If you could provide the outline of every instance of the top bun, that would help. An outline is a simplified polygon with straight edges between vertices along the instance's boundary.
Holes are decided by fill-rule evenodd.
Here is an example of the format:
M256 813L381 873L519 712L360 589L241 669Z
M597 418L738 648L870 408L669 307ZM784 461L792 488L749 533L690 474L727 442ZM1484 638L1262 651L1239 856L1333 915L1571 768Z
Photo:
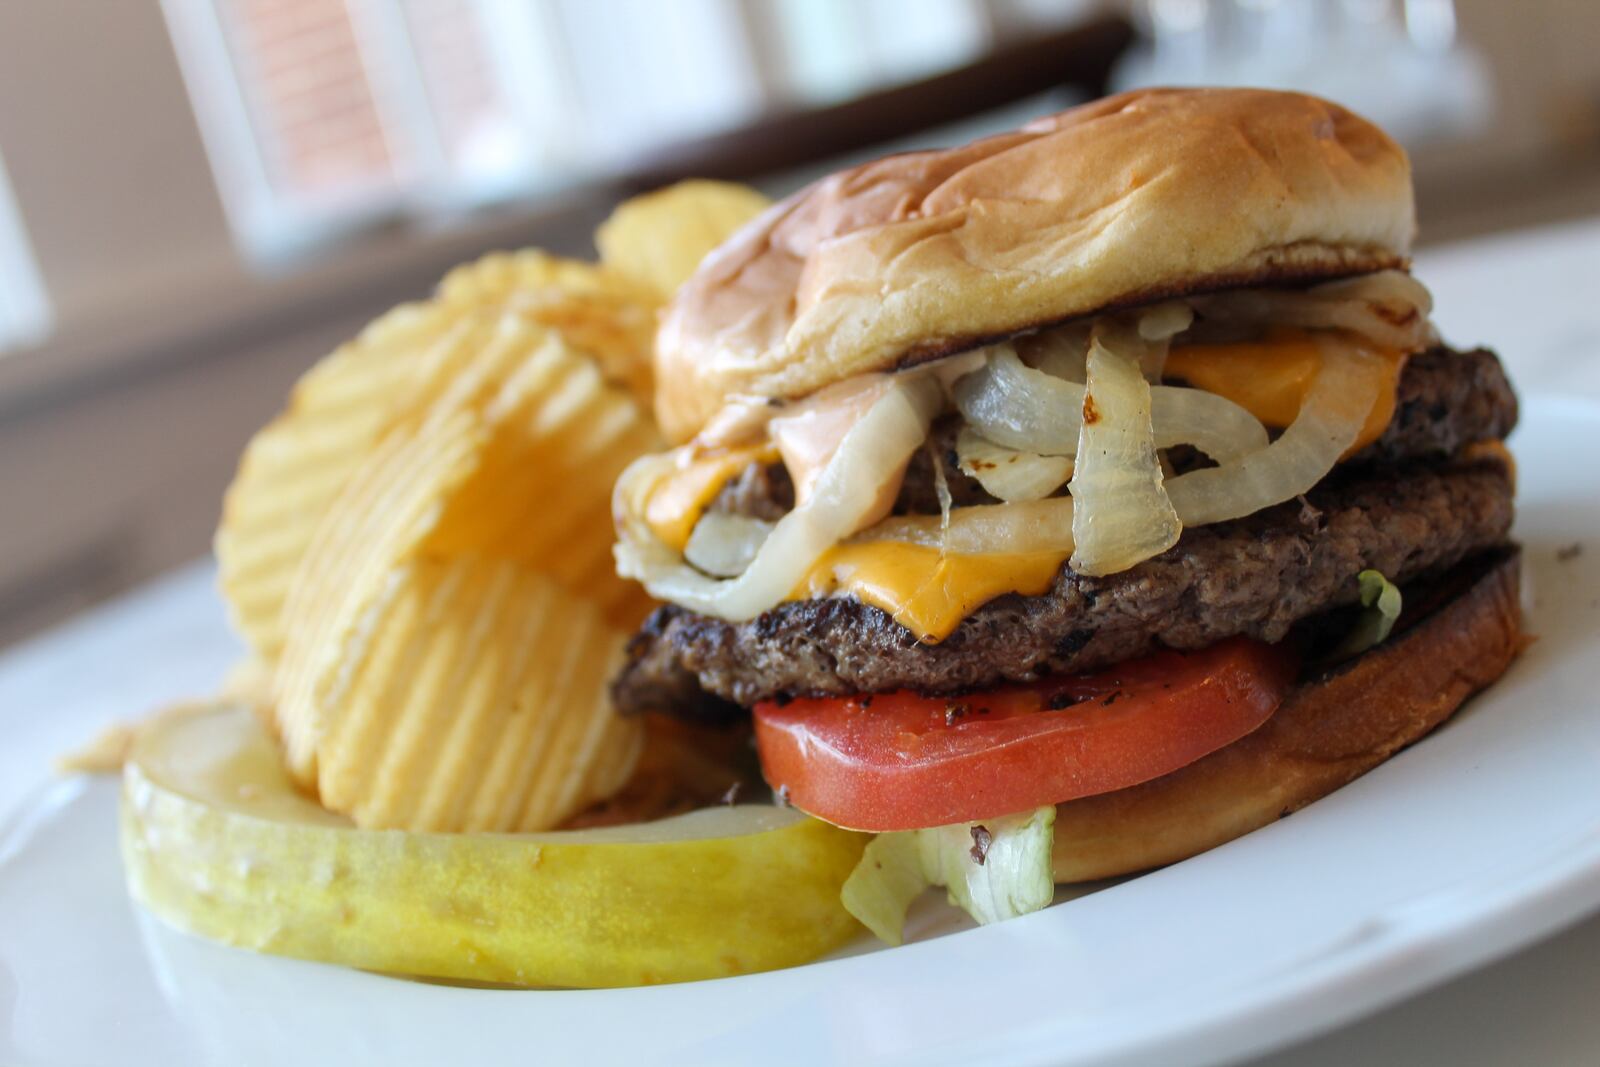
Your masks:
M797 398L852 375L904 367L1076 316L1188 293L1271 282L1294 282L1405 266L1415 223L1409 163L1402 149L1377 127L1335 104L1298 93L1226 89L1164 89L1124 93L1036 120L1022 129L953 149L896 155L839 172L773 206L709 256L670 304L657 338L657 417L670 439L686 440L732 397Z

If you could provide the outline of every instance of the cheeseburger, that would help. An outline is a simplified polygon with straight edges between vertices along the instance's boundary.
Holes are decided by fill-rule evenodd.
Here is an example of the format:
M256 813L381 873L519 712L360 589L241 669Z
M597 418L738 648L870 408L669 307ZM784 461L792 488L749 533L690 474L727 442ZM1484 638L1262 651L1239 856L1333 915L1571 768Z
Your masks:
M1331 792L1423 736L1505 670L1521 646L1511 460L1500 443L1516 422L1517 402L1494 353L1445 345L1430 318L1430 294L1408 271L1415 210L1407 156L1383 131L1337 105L1302 94L1223 89L1142 91L1104 99L959 148L897 155L837 173L768 210L708 257L667 309L656 340L657 418L676 449L635 462L615 489L618 570L664 602L632 642L613 694L621 708L721 721L751 716L764 775L779 799L839 826L878 833L844 892L847 906L883 937L897 941L909 897L935 883L982 922L1045 906L1055 883L1100 879L1179 860L1269 823Z

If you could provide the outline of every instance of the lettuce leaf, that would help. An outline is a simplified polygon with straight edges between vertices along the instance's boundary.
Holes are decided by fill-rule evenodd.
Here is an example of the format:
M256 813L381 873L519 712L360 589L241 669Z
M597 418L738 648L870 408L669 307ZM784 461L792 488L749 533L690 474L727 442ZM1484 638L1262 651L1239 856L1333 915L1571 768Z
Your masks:
M1332 661L1347 659L1378 645L1388 637L1402 609L1402 595L1400 589L1377 570L1369 569L1358 573L1360 602L1365 610L1350 631L1328 657Z
M841 899L846 909L884 941L894 946L902 943L906 913L914 899L930 886L946 887L950 904L960 907L982 925L1044 909L1053 899L1052 853L1055 807L1049 804L1034 811L973 824L964 823L919 830L879 834L867 847L862 858L842 888Z

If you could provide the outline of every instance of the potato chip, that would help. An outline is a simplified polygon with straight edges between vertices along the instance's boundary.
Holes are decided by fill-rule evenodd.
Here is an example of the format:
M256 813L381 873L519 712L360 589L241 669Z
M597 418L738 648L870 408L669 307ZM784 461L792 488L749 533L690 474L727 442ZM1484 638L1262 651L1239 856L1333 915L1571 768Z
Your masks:
M215 544L222 586L235 626L265 663L275 663L283 647L284 606L291 577L310 543L314 529L357 469L391 428L438 408L452 411L468 394L492 392L524 353L498 331L508 314L525 323L550 327L599 363L603 377L626 387L649 406L651 343L658 304L653 289L594 265L529 251L495 254L452 271L440 285L436 300L395 308L308 372L296 387L287 410L252 439L226 497ZM609 552L609 519L585 531L590 553ZM637 612L643 598L635 592L630 610ZM613 600L629 599L606 589ZM500 344L491 356L484 349Z
M552 256L534 249L510 253L495 253L453 270L440 285L437 298L449 308L506 307L529 320L559 330L570 344L595 357L608 380L628 387L645 405L651 402L651 354L660 298L655 289L624 273L593 264Z
M689 180L630 199L618 206L596 232L595 239L603 265L653 287L663 301L669 298L698 266L705 256L769 206L769 200L754 189L739 184L704 180Z
M422 554L390 573L368 623L352 633L323 694L324 732L318 743L317 790L326 807L349 814L360 826L453 831L511 831L547 829L611 793L627 780L639 755L643 724L617 715L609 703L608 682L621 657L625 634L607 624L600 611L525 563L481 555L441 557Z
M315 525L407 401L407 385L426 352L451 336L451 316L427 305L403 305L374 322L358 337L315 366L295 387L288 409L251 440L224 500L223 517L215 539L221 586L235 626L256 653L269 662L276 660L282 645L282 610L290 578L311 539Z
M296 573L285 604L285 618L292 620L275 677L274 718L290 772L303 786L316 786L318 748L324 729L325 688L339 671L351 645L361 641L360 627L371 624L359 612L380 610L384 598L394 596L391 577L398 561L416 552L438 521L442 500L469 477L486 432L471 412L459 410L435 422L428 434L393 433L367 460L325 518Z
M327 515L294 580L285 615L293 620L279 673L276 719L292 775L362 825L434 829L532 830L552 826L624 782L640 746L639 726L613 713L605 691L627 631L642 615L641 594L609 564L610 487L627 462L660 444L640 406L555 333L508 312L499 316L469 363L452 371L451 385L432 409L397 426L373 453Z

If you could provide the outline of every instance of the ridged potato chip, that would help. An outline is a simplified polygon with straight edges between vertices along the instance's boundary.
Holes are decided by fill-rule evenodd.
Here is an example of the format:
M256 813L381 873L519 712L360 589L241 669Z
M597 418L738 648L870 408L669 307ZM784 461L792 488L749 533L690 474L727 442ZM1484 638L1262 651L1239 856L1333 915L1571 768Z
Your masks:
M669 298L699 265L706 255L770 205L770 201L758 191L739 184L705 180L690 180L632 198L617 207L594 235L603 265L653 287L663 301Z
M653 288L624 273L599 265L553 256L537 250L495 253L451 271L439 286L438 300L449 308L505 307L536 323L558 329L568 342L594 357L607 379L630 389L643 403L650 404L652 384L651 354L660 296Z
M348 814L362 827L449 831L511 831L549 828L618 789L632 773L642 740L642 723L617 715L609 705L608 680L620 661L625 634L606 623L599 610L525 563L475 554L443 557L420 554L387 575L384 593L345 642L338 667L318 695L325 716L317 747L317 791L325 807Z
M296 386L288 409L251 440L227 496L215 543L221 586L235 625L257 655L269 664L276 661L283 645L284 606L291 577L310 544L314 529L361 464L390 430L437 407L452 409L470 392L492 390L522 352L504 349L498 328L508 313L524 322L549 327L598 362L605 379L623 385L649 406L651 348L658 298L647 286L594 265L530 251L494 254L456 269L444 279L434 300L395 308L309 371ZM610 525L605 521L586 536L597 548L609 545ZM502 344L499 363L483 351L493 344Z
M279 672L276 720L291 773L333 809L350 814L360 825L439 830L535 830L555 825L623 784L637 757L642 730L611 711L606 688L627 632L647 606L635 587L614 576L605 535L611 485L628 461L660 444L641 407L556 334L507 312L434 409L386 438L331 509L294 581L285 616L294 620Z
M282 612L290 578L309 544L316 524L393 421L417 367L429 350L451 334L451 316L429 305L403 305L375 321L361 335L315 366L296 386L286 411L252 438L224 500L223 515L215 540L222 589L234 624L256 654L268 662L275 661L283 645Z
M767 203L751 189L701 181L625 203L596 237L606 262L596 265L530 251L492 255L449 273L431 301L396 309L312 370L296 389L290 408L252 441L229 493L217 542L224 591L256 657L251 690L269 677L271 699L251 699L279 736L292 777L362 825L435 830L536 830L558 824L620 788L637 760L643 729L611 712L605 689L627 633L652 605L639 586L616 577L611 556L610 488L631 459L662 446L649 419L651 347L658 308L705 254Z

